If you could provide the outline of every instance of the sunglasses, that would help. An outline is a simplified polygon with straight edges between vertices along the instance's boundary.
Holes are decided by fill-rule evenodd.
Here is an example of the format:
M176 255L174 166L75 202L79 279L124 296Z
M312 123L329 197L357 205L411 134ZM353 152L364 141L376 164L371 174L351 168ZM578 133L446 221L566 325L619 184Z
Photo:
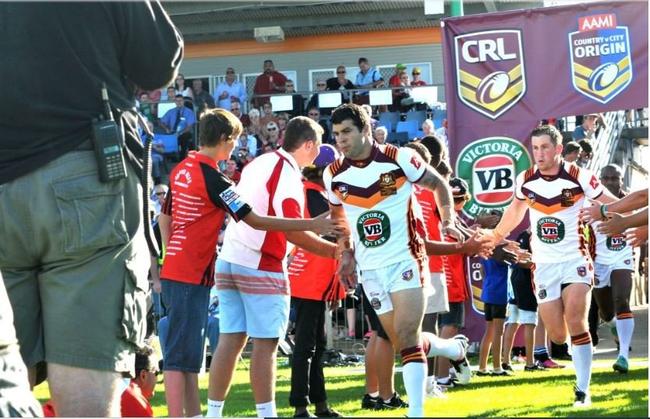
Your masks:
M422 73L417 72L419 73L415 73L415 72L411 74L415 75L419 75Z
M238 111L241 109L239 108L231 108L232 111Z
M308 116L319 116L319 113L308 113Z
M267 130L270 131L274 131L278 128L274 127L267 127Z
M166 195L166 192L156 192L155 195L158 196L162 196Z
M327 85L323 83L318 83L317 86L322 87Z
M345 71L337 71L337 74L344 74L347 72Z

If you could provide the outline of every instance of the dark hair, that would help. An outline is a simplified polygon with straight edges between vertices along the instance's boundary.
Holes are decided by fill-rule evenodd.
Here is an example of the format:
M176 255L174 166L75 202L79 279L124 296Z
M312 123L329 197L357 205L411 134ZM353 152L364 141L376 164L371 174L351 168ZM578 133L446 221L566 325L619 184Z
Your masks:
M562 135L556 127L552 125L542 125L537 127L532 130L529 136L530 139L535 136L539 136L546 135L550 137L551 141L554 145L562 144L562 139L563 141Z
M445 149L445 145L441 139L434 135L427 135L419 141L423 146L427 148L431 156L430 164L434 167L436 167L442 159L443 153Z
M451 167L445 160L441 160L435 167L436 171L442 176L444 176L451 175L453 172Z
M581 149L586 153L591 153L593 152L593 148L590 142L591 141L585 140L587 139L583 139L578 142L578 143Z
M181 94L177 94L176 93L175 98L182 98L185 97Z
M299 149L306 141L313 140L318 147L322 141L316 141L323 135L324 130L318 123L311 119L303 116L298 116L289 120L285 129L284 140L282 147L286 152L292 152Z
M146 344L142 348L138 349L135 355L135 374L137 378L141 371L151 371L153 366L153 361L152 356L154 352L153 351L152 347Z
M364 57L360 57L358 60L358 64L361 64L363 62L368 63L368 59Z
M579 151L581 150L580 144L574 141L569 141L564 147L562 154L563 157L569 154Z
M418 142L412 142L405 144L403 147L409 148L414 150L422 157L424 161L428 164L431 162L431 154L425 146Z
M600 176L602 177L602 175L603 171L608 170L612 170L622 176L623 175L623 171L621 167L619 165L615 164L609 164L601 168Z
M225 109L219 108L205 110L201 115L199 122L199 144L203 146L213 147L217 145L225 139L239 137L243 130L242 122L234 115Z
M366 111L364 111L362 107L356 104L347 103L339 106L332 112L331 119L331 124L339 124L346 120L351 120L356 127L361 131L362 133L365 127L370 127L370 117Z
M313 166L307 166L303 168L302 173L305 178L309 181L313 181L311 182L322 180L323 173L325 169L325 167L318 167L311 165Z

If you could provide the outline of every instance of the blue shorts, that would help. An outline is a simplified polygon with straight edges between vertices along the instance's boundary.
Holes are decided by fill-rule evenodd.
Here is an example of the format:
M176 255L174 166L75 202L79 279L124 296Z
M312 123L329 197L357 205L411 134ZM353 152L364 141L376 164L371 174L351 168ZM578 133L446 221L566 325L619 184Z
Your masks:
M216 283L220 309L220 333L244 333L253 338L283 338L287 330L290 305L290 297L288 293L288 282L284 273L261 271L217 259L216 268Z
M196 373L200 372L203 359L207 324L209 293L210 288L199 285L195 285L161 279L163 300L167 309L166 321L168 325L166 334L161 333L161 345L163 353L163 362L164 370Z

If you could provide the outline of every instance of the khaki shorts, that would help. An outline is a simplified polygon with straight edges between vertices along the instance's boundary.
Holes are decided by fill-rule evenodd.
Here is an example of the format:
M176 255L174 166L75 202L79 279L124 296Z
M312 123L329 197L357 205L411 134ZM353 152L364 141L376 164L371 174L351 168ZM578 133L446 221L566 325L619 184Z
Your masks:
M100 183L93 151L73 151L24 176L0 186L0 267L14 312L16 332L26 366L31 367L42 361L83 368L121 372L134 371L134 349L142 343L145 332L147 277L150 259L143 233L141 203L142 190L134 170L128 166L128 178L110 183Z

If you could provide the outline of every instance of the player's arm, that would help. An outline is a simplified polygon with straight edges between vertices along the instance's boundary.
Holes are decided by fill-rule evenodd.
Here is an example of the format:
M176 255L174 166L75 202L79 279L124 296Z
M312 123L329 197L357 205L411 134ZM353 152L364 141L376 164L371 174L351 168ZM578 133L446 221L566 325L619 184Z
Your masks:
M509 235L511 231L515 229L522 221L525 215L527 208L525 201L515 197L504 213L498 225L490 232L493 237L496 245Z
M346 288L351 289L355 287L357 282L356 273L356 262L351 238L349 230L344 234L338 237L338 243L339 264L338 273L341 280ZM343 205L332 205L330 202L330 211L332 219L338 220L347 225L347 219Z
M598 231L609 236L622 233L629 228L646 226L648 223L648 209L646 208L633 214L625 216L617 213L606 212L607 219L598 226Z
M242 218L243 221L254 229L268 231L299 232L305 232L309 231L325 235L341 235L345 229L344 225L339 226L339 222L335 220L325 218L330 214L324 213L314 218L308 219L302 219L284 218L258 215L252 208L249 213Z
M453 199L451 189L446 181L429 165L425 165L425 169L421 178L415 183L433 191L441 220L441 235L449 235L462 242L464 239L463 235L454 227L455 212L453 210Z
M172 218L171 216L164 213L160 213L158 217L158 223L160 228L161 238L166 248L168 245L171 234L171 230Z
M482 256L489 256L492 250L493 246L491 242L491 238L485 235L480 231L475 231L469 239L463 242L450 242L432 241L425 238L425 248L428 255L442 255L459 254L474 255L478 254Z
M337 251L337 245L322 238L310 231L287 231L285 234L288 241L301 248L309 252L322 257L331 258L335 258Z

